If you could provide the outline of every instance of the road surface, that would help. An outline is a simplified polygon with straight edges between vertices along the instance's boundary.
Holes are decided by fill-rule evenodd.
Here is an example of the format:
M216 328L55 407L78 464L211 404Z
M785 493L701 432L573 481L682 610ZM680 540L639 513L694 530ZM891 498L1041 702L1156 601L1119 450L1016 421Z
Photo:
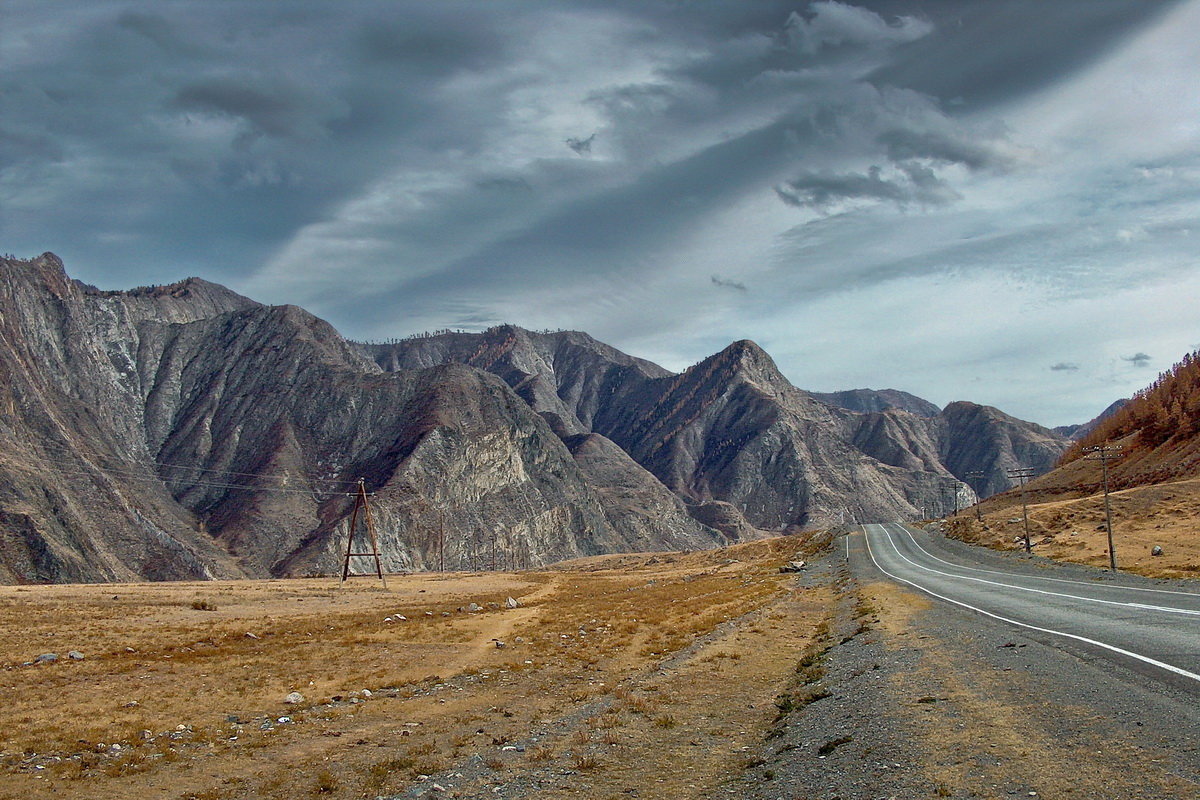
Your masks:
M863 534L847 537L846 554L855 570L872 569L941 601L1007 624L1048 644L1098 656L1191 695L1200 696L1200 593L1130 577L1114 582L1102 572L1090 577L1087 572L1066 573L1029 560L1001 559L963 547L945 548L937 537L900 523L863 525Z

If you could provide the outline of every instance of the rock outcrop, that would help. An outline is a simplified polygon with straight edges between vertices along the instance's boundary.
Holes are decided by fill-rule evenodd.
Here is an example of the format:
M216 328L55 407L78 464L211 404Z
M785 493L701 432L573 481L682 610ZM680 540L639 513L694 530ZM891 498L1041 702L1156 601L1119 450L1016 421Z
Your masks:
M266 307L199 280L125 293L96 291L68 279L59 260L48 254L30 261L0 261L0 366L5 387L0 409L0 581L96 581L281 575L331 571L344 547L355 481L366 479L387 569L425 569L443 556L448 568L481 567L495 543L509 564L534 565L563 558L612 551L714 546L726 537L690 517L681 503L615 447L582 441L573 453L547 422L495 375L458 363L385 372L325 323L296 307Z
M363 345L364 351L384 369L458 361L491 371L502 378L565 437L597 432L619 446L688 504L694 516L712 526L719 515L725 531L739 529L728 514L741 514L749 526L777 530L836 522L930 515L972 503L977 492L988 494L1013 485L1005 471L1014 466L1048 467L1067 445L1063 437L982 406L958 402L943 410L904 392L859 390L824 395L801 391L789 383L761 347L743 340L677 375L618 351L578 332L534 333L507 324L479 334L456 333L421 337L385 345ZM720 515L697 509L713 501L727 504ZM980 409L974 418L965 410Z

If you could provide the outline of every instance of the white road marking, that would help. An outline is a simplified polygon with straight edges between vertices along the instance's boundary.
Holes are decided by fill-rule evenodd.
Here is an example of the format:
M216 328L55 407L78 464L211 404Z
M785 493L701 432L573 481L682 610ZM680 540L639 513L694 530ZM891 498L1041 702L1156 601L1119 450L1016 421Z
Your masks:
M910 535L910 539L917 548L934 560L949 566L980 573L1010 576L1010 574L1000 571L972 567L955 564L939 558L925 549ZM1035 576L1037 580L1041 580L1091 587L1106 585L1093 582L1087 582L1065 579ZM1149 588L1137 588L1133 591L1147 592L1194 597L1198 597L1197 593ZM904 525L896 523L881 523L880 526L896 525L906 532L908 532Z
M895 575L884 568L875 557L868 535L864 526L864 536L871 559L879 570L894 580L911 586L927 594L991 618L1016 626L1078 641L1114 652L1200 683L1200 675L1181 668L1107 643L1059 630L1041 627L1013 620L940 594L918 584Z
M1009 589L1094 603L1129 608L1139 608L1146 609L1152 607L1137 603L1107 600L1039 589L946 572L914 562L903 554L892 540L892 534L887 530L886 525L880 524L880 529L899 557L919 570L959 580L976 582ZM1193 610L1162 606L1153 608L1167 613L1200 616L1198 612ZM915 543L915 539L910 536L910 540ZM934 558L942 563L947 562ZM924 550L917 544L918 549Z

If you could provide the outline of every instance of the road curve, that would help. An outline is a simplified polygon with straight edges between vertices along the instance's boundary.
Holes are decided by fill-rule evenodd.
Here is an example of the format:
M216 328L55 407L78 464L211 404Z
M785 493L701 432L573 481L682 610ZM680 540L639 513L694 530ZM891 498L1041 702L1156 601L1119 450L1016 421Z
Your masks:
M1024 630L1044 641L1093 653L1200 697L1200 592L1101 583L1076 578L1036 574L1033 565L997 565L992 559L973 561L957 552L953 557L939 551L930 535L897 523L863 525L862 544L847 542L847 556L861 551L851 562L859 559L896 581L913 587L935 598Z

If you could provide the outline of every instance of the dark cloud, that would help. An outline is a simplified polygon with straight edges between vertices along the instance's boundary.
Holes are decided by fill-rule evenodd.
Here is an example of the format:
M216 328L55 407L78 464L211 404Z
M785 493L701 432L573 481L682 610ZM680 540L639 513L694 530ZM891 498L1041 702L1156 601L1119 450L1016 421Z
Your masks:
M1072 372L1077 371L1081 368L1077 363L1069 362L1059 362L1048 368L1052 371L1065 371Z
M583 156L590 155L592 144L596 137L597 133L593 133L585 138L569 138L564 141L568 147L578 155Z
M1149 366L1152 360L1152 356L1140 351L1130 356L1121 356L1122 360L1130 363L1136 367L1143 368Z
M258 132L275 137L314 137L326 133L325 124L334 117L346 112L344 107L333 98L283 82L258 86L252 77L236 78L214 78L184 86L176 93L175 102L179 108L191 111L211 112L246 121Z
M982 136L968 130L938 131L892 128L879 135L878 140L886 149L887 157L895 163L912 159L926 159L943 164L961 164L972 170L988 168L1006 168L1011 166L1011 159L996 146L996 136Z
M743 283L717 275L711 275L711 284L719 287L732 289L741 292L748 292L747 286Z
M910 205L927 206L942 205L958 198L958 194L936 175L933 170L918 163L906 162L897 165L897 169L890 177L884 177L882 168L873 165L864 173L808 173L775 187L776 195L788 205L828 213L846 201L864 200L889 202L906 209Z
M174 25L165 17L159 14L128 11L117 17L117 26L144 37L159 47L165 54L189 57L205 55L205 49L188 40L179 33Z
M1198 221L1189 216L1195 158L1152 148L1153 131L1120 138L1139 147L1136 194L1119 158L1079 134L1080 124L1119 117L1122 81L1169 90L1138 67L1006 127L1025 98L1071 85L1079 68L1119 53L1174 3L1167 0L988 0L705 1L651 0L477 0L251 3L11 0L0 31L0 240L17 254L58 251L81 278L112 289L200 274L273 302L301 302L353 335L387 336L425 327L507 320L538 326L570 325L659 338L661 355L687 364L735 328L729 306L757 307L755 339L792 341L794 322L837 293L937 275L966 280L1001 270L1018 286L1114 292L1133 282L1167 282ZM1031 145L1036 119L1060 113L1071 142L1053 131ZM1057 169L1065 154L1078 154L1080 184L1066 192ZM1191 52L1164 47L1153 61L1195 63ZM1109 251L1120 230L1120 264L1139 263L1138 276L1122 273ZM1020 368L1054 361L1026 352ZM1163 340L1148 334L1137 340L1159 353ZM1161 213L1168 186L1177 213Z
M890 22L868 8L830 0L812 2L803 13L793 12L786 23L783 38L788 46L803 55L812 56L827 48L862 46L873 48L888 47L917 40L929 34L934 28L929 22L913 16L899 17Z

